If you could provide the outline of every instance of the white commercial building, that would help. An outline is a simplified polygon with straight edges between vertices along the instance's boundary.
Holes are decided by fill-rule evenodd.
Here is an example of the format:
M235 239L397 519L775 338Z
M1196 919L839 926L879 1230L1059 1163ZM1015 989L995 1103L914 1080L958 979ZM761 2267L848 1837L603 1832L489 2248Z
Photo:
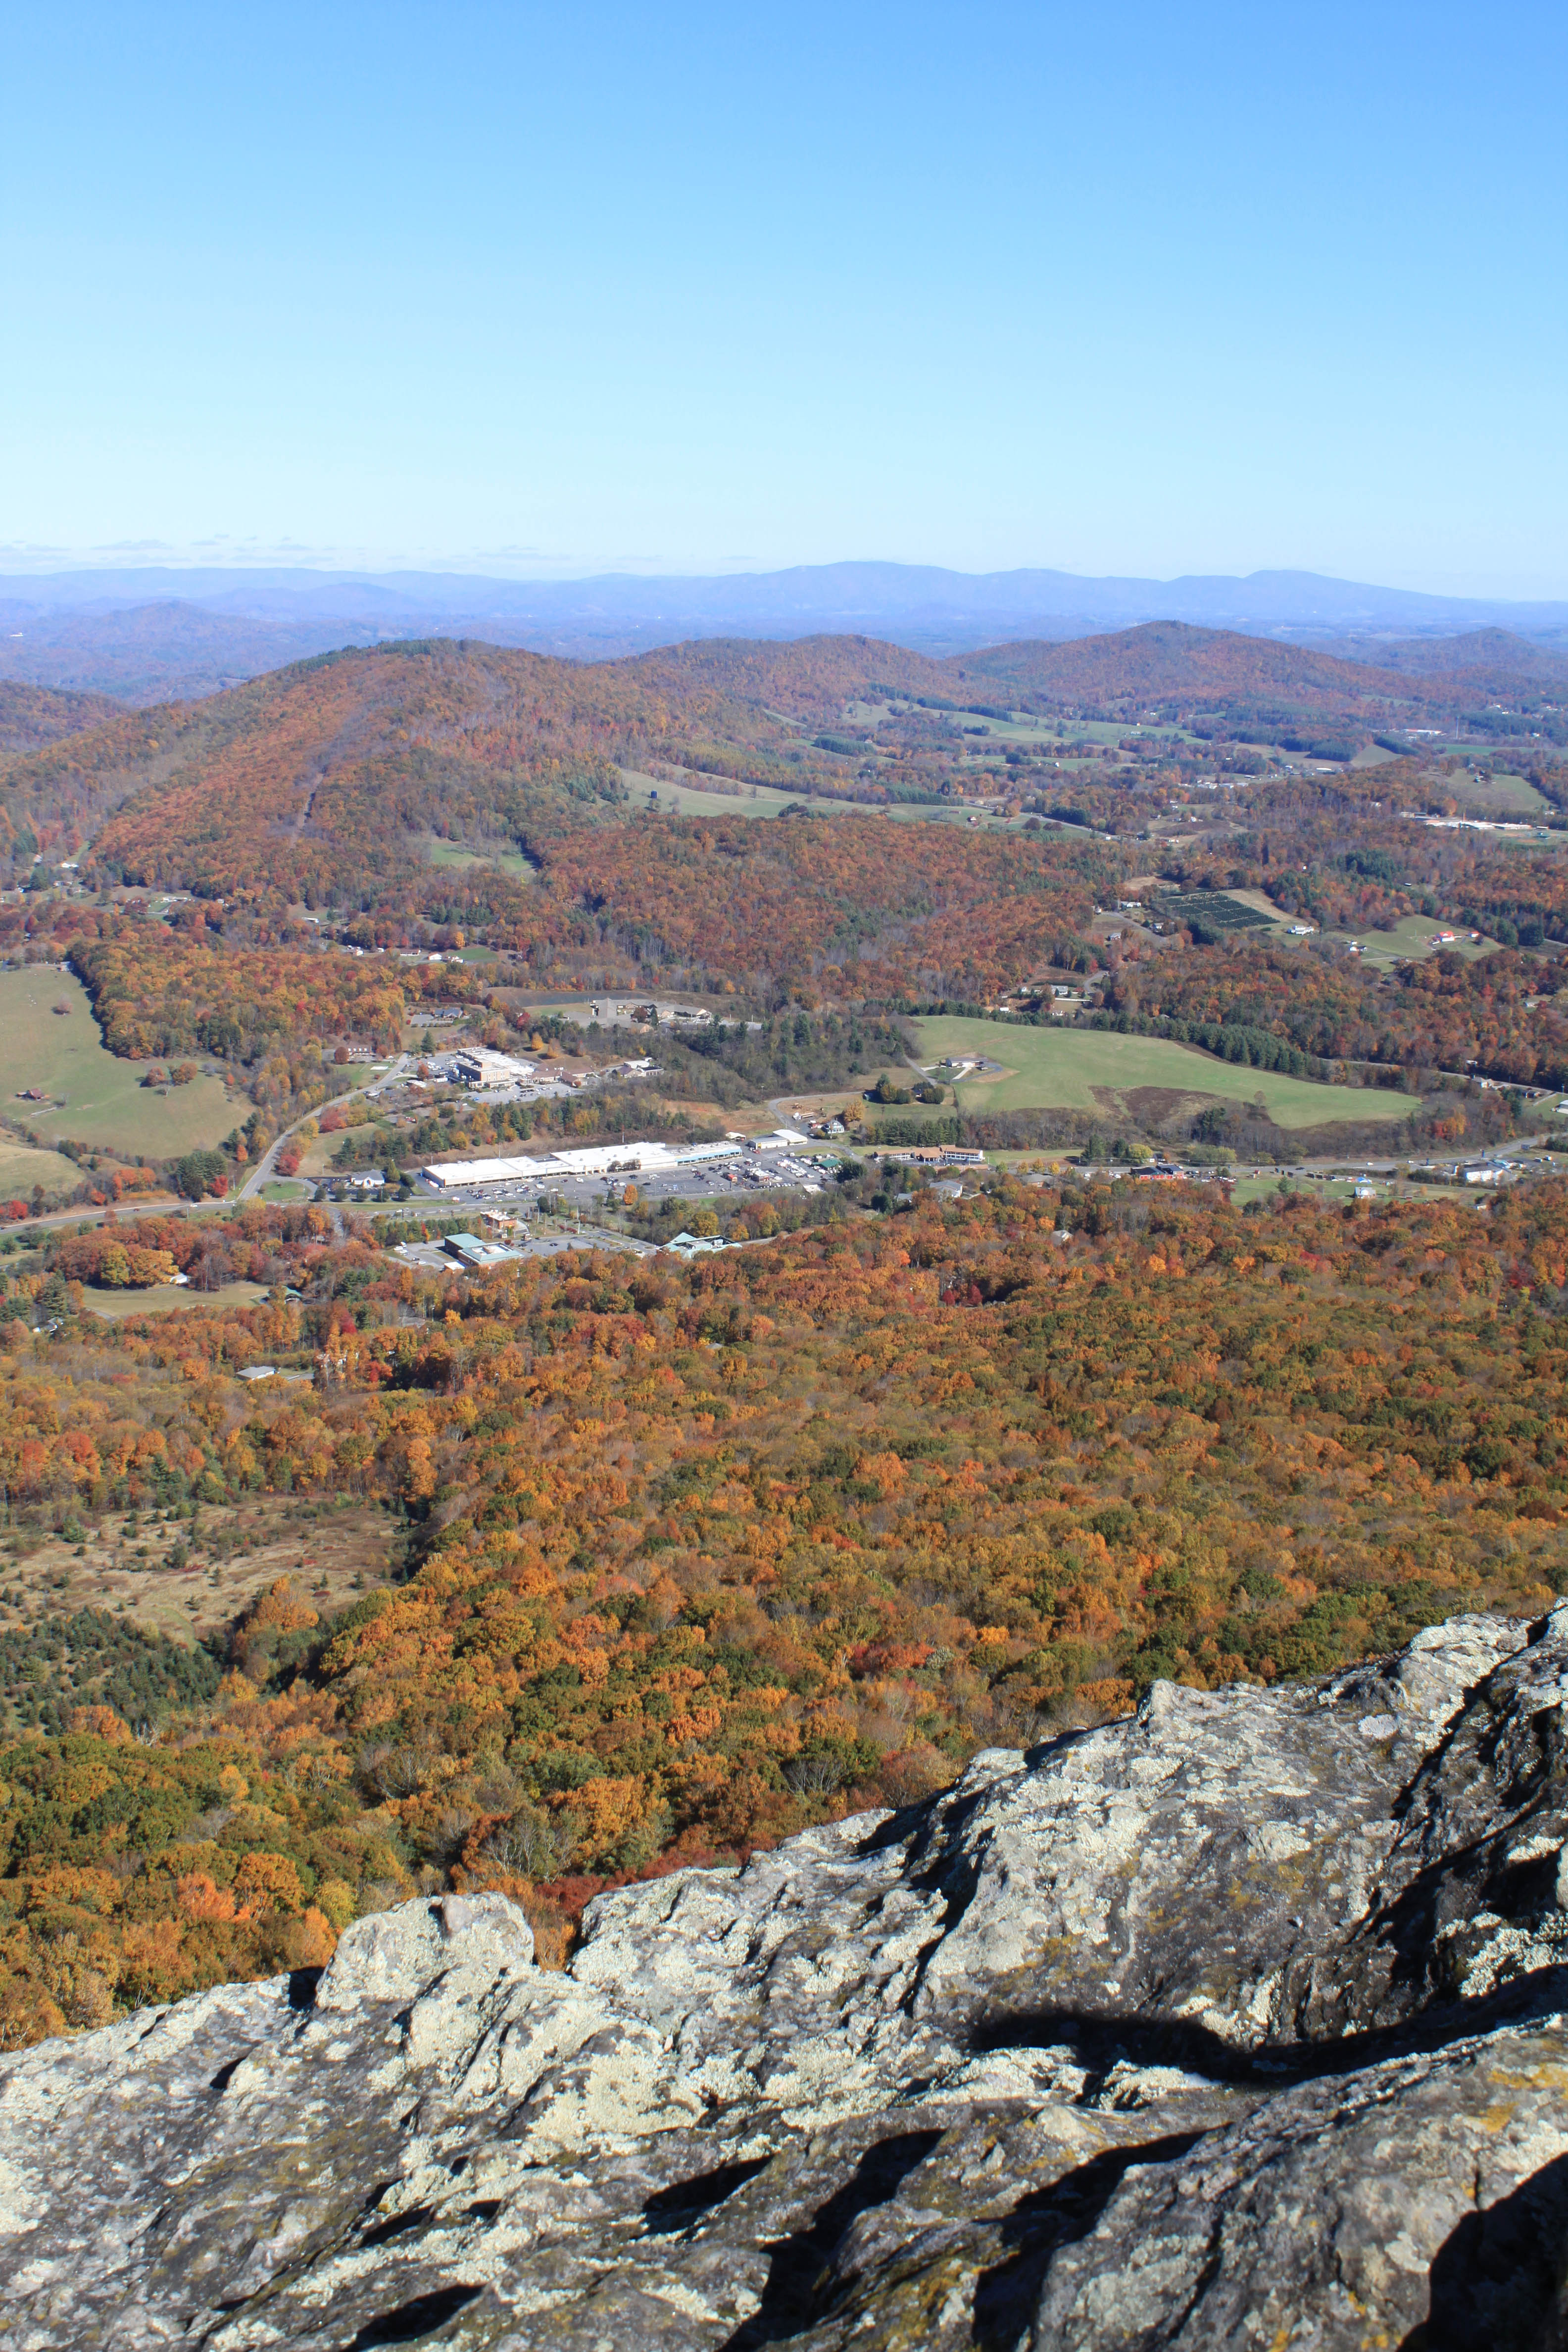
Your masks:
M420 1171L422 1178L437 1190L450 1191L498 1188L531 1181L552 1181L560 1179L666 1172L739 1157L747 1147L742 1142L730 1141L675 1147L655 1140L633 1140L622 1144L568 1149L535 1157L509 1157L433 1164Z
M525 1082L534 1076L536 1065L491 1049L479 1047L459 1049L453 1057L453 1068L456 1075L465 1085L483 1090L507 1088Z

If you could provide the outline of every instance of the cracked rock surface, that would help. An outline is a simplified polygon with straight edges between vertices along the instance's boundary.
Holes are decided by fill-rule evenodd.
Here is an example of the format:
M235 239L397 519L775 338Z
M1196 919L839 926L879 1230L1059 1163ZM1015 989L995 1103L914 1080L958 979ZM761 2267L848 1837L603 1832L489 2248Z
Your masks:
M12 2347L363 2347L405 2342L578 2352L654 2347L1110 2352L1171 2346L1268 2352L1568 2352L1568 1604L1535 1623L1468 1617L1424 1633L1402 1653L1300 1687L1205 1693L1157 1685L1134 1717L1027 1752L987 1751L940 1798L802 1834L737 1872L691 1871L600 1898L564 1973L538 1969L527 1920L501 1895L419 1901L355 1924L321 1975L228 1987L0 2060L0 2273Z

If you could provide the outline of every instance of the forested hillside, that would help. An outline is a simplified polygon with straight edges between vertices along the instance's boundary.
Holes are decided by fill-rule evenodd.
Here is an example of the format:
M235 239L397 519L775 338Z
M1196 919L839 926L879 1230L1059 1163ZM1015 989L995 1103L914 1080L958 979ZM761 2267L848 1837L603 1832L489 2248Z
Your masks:
M877 639L862 636L815 635L777 643L730 638L703 639L639 657L627 667L649 681L665 679L715 688L731 697L802 719L819 719L836 715L844 703L879 685L902 694L952 696L954 667Z
M58 691L28 683L0 679L0 754L34 750L84 731L121 715L115 704L101 695Z
M1494 626L1451 635L1401 639L1346 636L1318 648L1350 661L1363 661L1406 677L1447 677L1454 674L1484 675L1493 678L1568 686L1568 656L1561 645L1544 644Z
M1404 700L1418 690L1412 680L1300 646L1174 622L1155 622L1107 635L1057 642L1019 642L954 658L947 667L970 684L986 680L1019 694L1071 703L1277 698L1334 709L1361 706L1392 696Z
M1559 969L1507 950L1472 960L1447 950L1384 974L1348 958L1331 961L1272 945L1256 944L1245 950L1218 946L1198 956L1163 959L1156 971L1123 964L1105 994L1109 1010L1187 1024L1217 1023L1242 1025L1288 1040L1302 1053L1327 1062L1354 1061L1462 1073L1471 1068L1523 1085L1568 1085L1568 1003Z
M581 666L491 647L442 642L326 656L201 702L124 715L74 740L68 750L0 764L0 794L12 824L59 856L92 841L91 874L99 880L192 889L205 897L351 905L362 898L415 911L447 885L431 872L431 845L539 854L562 835L599 820L625 797L615 765L671 761L841 792L845 773L763 705L770 693L834 711L870 666L913 659L879 646L847 660L821 654L822 679L793 689L715 656L687 670L669 659ZM491 874L486 885L504 906L525 886ZM757 700L736 699L736 682L757 688Z
M647 818L622 826L583 826L541 852L539 878L507 902L458 878L428 909L454 921L479 916L520 961L521 977L558 978L583 962L627 984L679 972L704 988L855 996L990 995L1044 956L1070 955L1113 864L1099 844L919 828L798 820L762 826L741 818L679 824ZM483 982L466 970L350 961L297 942L257 946L231 908L207 912L198 901L169 926L113 909L68 907L55 913L49 933L88 985L114 1051L172 1053L195 1045L248 1060L271 1034L394 1038L421 995L471 995ZM351 934L395 936L390 921L351 920Z
M342 1086L327 1065L340 1045L397 1051L423 1003L470 1005L491 1044L516 1043L530 992L697 990L739 1017L770 1018L784 1005L884 1021L922 1007L1043 1006L1049 975L1083 980L1081 1023L1105 1022L1315 1081L1400 1085L1416 1096L1407 1150L1470 1132L1441 1093L1482 1077L1544 1087L1568 1077L1553 943L1568 939L1568 864L1557 851L1568 787L1547 715L1489 709L1488 730L1528 729L1528 742L1435 756L1407 733L1431 681L1236 635L1162 625L1062 646L1000 648L992 676L856 636L761 646L722 639L619 662L578 665L468 643L406 644L326 656L201 702L111 717L70 707L79 730L0 757L0 835L21 892L0 913L5 958L68 962L86 986L111 1053L227 1078L272 1132ZM1189 1059L1164 1087L1099 1108L1154 1141L1189 1140L1206 1090ZM971 1117L988 1147L1085 1141L1097 1112L1047 1087L1036 1121ZM1360 950L1423 917L1476 934L1400 963ZM34 1148L22 1103L48 1100L42 1037L18 1060L10 1128ZM44 1139L118 1139L100 1121L73 1129L58 1103ZM1480 809L1536 816L1527 837L1504 836ZM1255 1118L1245 1139L1258 1153L1296 1148ZM479 946L483 969L407 960ZM1358 1139L1339 1104L1324 1149ZM142 1121L120 1118L129 1150L147 1159ZM224 1146L259 1139L247 1111ZM1294 940L1269 927L1269 908L1302 926ZM1136 877L1138 904L1125 920L1112 911ZM1183 1104L1175 1129L1157 1111L1163 1094Z
M1296 1198L1241 1214L1207 1191L1026 1191L997 1181L975 1202L827 1227L692 1268L572 1255L464 1284L334 1243L321 1212L247 1210L227 1225L168 1225L172 1255L250 1270L277 1286L258 1307L86 1328L69 1285L102 1265L65 1243L55 1270L11 1279L0 1378L0 1443L15 1565L0 1653L10 1725L0 1901L6 2038L20 2042L217 1979L321 1959L346 1920L419 1887L502 1885L527 1902L550 1937L606 1878L745 1850L864 1802L900 1802L952 1777L973 1748L1118 1712L1156 1675L1208 1686L1320 1670L1464 1608L1541 1609L1568 1585L1568 1461L1560 1315L1568 1289L1568 1191L1340 1213ZM204 1684L110 1620L58 1625L14 1604L37 1532L164 1515L202 1575L202 1510L267 1492L384 1498L411 1572L326 1622L301 1580L257 1599ZM236 1379L258 1360L313 1369L307 1390Z
M1259 722L1293 742L1292 728L1351 728L1351 743L1425 711L1424 695L1451 707L1479 686L1385 672L1239 635L1159 625L1064 646L1011 646L943 666L865 638L817 638L775 646L717 640L622 662L581 666L464 642L384 647L324 656L201 702L124 715L0 759L0 847L19 863L89 854L84 870L98 884L174 888L277 911L289 903L451 920L449 904L467 901L472 920L515 919L529 883L503 860L542 860L562 842L620 820L626 798L618 770L659 770L870 804L1047 781L1044 745L1012 745L974 774L975 743L950 718L963 696L1135 711L1152 703L1201 719L1209 740L1231 728L1258 741ZM834 733L847 707L902 698L898 719ZM1073 760L1106 761L1110 746L1076 746ZM1520 722L1491 713L1490 732ZM1144 769L1159 743L1139 745ZM1078 782L1098 790L1099 769Z
M1156 622L1106 635L1056 642L1020 642L952 658L945 665L967 698L1002 694L1036 708L1068 707L1131 719L1146 712L1232 715L1242 724L1260 716L1287 725L1290 719L1358 723L1365 731L1445 717L1496 730L1493 704L1555 715L1568 673L1561 656L1500 632L1389 649L1394 659L1383 666L1377 640L1337 649L1310 647L1173 622Z

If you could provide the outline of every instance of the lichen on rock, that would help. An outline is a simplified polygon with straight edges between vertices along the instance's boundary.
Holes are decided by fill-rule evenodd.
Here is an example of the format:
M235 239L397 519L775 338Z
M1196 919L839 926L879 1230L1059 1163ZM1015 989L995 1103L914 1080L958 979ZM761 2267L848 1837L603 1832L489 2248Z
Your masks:
M416 2340L479 2347L1408 2347L1562 2346L1568 2227L1568 1606L1534 1623L1472 1617L1429 1630L1398 1654L1302 1686L1202 1692L1157 1684L1134 1717L1026 1752L987 1751L937 1798L804 1833L735 1872L690 1870L599 1898L566 1970L540 1969L523 1915L501 1895L422 1900L355 1923L320 1975L229 1987L0 2061L0 2241L10 2341L17 2347L360 2347Z

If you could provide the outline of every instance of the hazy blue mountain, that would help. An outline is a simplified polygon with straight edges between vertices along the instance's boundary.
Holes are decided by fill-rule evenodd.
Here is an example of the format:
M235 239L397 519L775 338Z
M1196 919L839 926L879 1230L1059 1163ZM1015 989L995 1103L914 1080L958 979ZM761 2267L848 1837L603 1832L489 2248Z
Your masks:
M397 636L468 635L567 657L605 659L710 635L784 638L822 633L873 635L936 656L1023 639L1064 640L1163 619L1295 641L1354 643L1362 659L1378 659L1378 640L1457 637L1486 629L1561 645L1568 629L1568 604L1441 597L1291 571L1154 580L1087 577L1043 568L971 575L938 567L862 562L705 577L613 575L569 581L520 581L455 572L147 568L0 576L0 677L139 701L207 692L318 651Z

